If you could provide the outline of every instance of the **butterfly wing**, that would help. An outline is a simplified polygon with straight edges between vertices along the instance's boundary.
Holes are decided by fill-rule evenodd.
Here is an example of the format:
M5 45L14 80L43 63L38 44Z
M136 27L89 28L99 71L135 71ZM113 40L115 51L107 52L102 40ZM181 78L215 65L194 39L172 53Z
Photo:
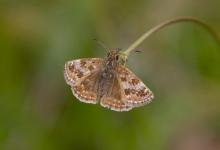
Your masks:
M102 66L103 62L103 59L99 58L83 58L85 59L80 59L69 61L65 63L64 75L66 82L66 83L70 85L74 96L76 97L81 101L87 103L93 103L93 104L97 103L97 92L94 86L96 85L96 75L98 71Z
M118 78L119 84L121 88L122 94L122 99L126 104L131 106L133 107L137 107L150 103L154 97L153 93L151 91L138 77L127 68L121 65L119 66L118 66L116 70L118 74Z
M117 76L116 74L111 80L111 81L108 82L111 83L111 84L108 89L108 92L102 97L100 102L101 106L108 108L115 111L128 111L132 109L133 108L129 105L128 105L123 101L122 100L122 95L119 83Z

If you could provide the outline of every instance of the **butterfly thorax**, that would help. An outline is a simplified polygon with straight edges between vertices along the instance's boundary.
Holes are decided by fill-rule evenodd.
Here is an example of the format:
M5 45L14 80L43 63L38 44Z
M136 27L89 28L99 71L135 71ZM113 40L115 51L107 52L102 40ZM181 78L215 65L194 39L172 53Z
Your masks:
M101 70L101 76L105 79L107 80L113 78L114 74L115 76L115 71L117 67L119 64L119 50L115 49L112 50L108 53L106 58L105 59L103 63L103 66Z
M105 59L104 64L104 68L107 70L114 70L119 64L119 50L114 50L116 49L112 50L108 53L106 58Z

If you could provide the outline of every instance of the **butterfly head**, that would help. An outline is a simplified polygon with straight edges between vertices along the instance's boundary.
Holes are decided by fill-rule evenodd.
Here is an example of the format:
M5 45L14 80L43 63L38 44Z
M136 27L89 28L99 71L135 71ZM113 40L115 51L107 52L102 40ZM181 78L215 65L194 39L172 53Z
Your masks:
M120 64L120 53L121 49L112 49L114 50L110 50L107 55L106 61L106 65L109 67L113 68Z

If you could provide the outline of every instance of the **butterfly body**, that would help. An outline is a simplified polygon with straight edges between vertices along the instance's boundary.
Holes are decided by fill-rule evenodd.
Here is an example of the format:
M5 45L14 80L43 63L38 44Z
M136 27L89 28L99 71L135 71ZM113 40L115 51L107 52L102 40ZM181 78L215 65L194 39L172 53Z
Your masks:
M109 95L107 94L111 92L111 86L113 86L112 82L117 79L117 73L115 71L116 68L119 64L119 56L117 52L117 50L113 50L109 52L105 60L103 60L103 66L100 70L97 77L98 77L98 81L99 89L97 94L100 100L103 96Z
M141 106L150 102L153 98L153 93L145 86L143 82L128 69L121 64L119 50L111 50L105 59L97 58L89 58L81 59L70 61L65 64L64 76L66 81L71 87L73 94L82 102L95 104L99 102L104 107L117 111L126 111L130 110L134 107Z

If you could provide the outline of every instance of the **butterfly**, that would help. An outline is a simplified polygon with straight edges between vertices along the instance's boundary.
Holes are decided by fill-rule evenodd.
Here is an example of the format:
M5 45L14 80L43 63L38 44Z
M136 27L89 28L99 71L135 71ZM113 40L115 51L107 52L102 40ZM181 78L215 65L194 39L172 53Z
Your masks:
M81 101L85 103L96 104L100 102L100 105L115 111L128 111L135 107L142 106L151 102L154 96L151 90L131 71L127 67L126 68L119 49L114 49L109 51L106 58L85 58L73 60L69 61L65 63L64 73L64 77L67 84L71 86L72 94Z

